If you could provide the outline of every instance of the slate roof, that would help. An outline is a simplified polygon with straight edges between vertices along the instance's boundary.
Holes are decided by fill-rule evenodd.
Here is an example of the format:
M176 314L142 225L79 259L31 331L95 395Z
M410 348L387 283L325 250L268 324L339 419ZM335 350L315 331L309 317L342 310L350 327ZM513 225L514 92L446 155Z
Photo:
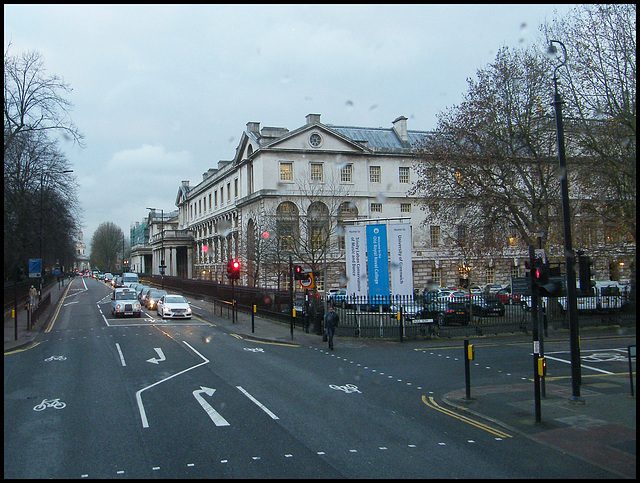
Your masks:
M342 126L326 125L327 127L352 140L361 142L366 141L366 147L376 150L388 150L392 151L409 149L413 147L416 143L429 134L429 131L407 131L408 142L404 142L400 139L392 128L370 128Z

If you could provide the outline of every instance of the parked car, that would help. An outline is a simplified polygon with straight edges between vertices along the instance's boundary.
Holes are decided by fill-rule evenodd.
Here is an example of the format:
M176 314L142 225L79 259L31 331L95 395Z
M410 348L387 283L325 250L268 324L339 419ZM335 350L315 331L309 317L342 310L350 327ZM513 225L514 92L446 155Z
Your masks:
M331 303L333 296L341 290L342 289L330 289L327 293L327 302L330 303Z
M471 311L473 315L478 315L483 316L494 315L503 316L505 313L505 308L503 303L495 296L489 295L483 296L474 296L470 298Z
M470 320L470 312L468 304L465 302L439 301L437 300L426 303L424 308L416 313L415 320L428 320L433 319L438 326L443 326L453 324L468 325Z
M500 284L488 284L484 287L483 292L485 293L494 294L503 288Z
M511 304L515 304L520 303L521 299L521 295L517 294L513 296L510 292L510 288L505 288L498 291L495 295L502 303L506 305Z
M165 294L157 301L156 308L157 314L164 318L186 318L190 319L192 315L192 310L187 300L182 295L172 294Z
M335 306L339 306L343 308L347 308L350 304L349 301L349 297L346 289L339 289L332 295L331 300L331 305L335 307Z
M141 317L141 307L140 303L137 299L135 291L125 287L115 289L112 295L112 315L116 316L124 316L129 315L139 317Z
M153 289L148 291L143 302L146 308L150 310L156 309L157 302L162 296L167 295L167 291L158 289Z

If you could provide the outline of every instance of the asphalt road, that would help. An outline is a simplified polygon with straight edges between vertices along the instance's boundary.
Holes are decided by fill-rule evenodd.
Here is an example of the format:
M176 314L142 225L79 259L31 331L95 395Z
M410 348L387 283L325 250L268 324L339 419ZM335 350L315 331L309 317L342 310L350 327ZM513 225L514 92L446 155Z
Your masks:
M611 478L606 470L471 417L463 419L438 405L435 397L464 384L464 366L460 343L425 348L417 341L405 345L359 342L338 345L336 351L327 351L324 344L311 346L246 340L196 316L192 321L159 321L154 313L145 312L142 318L113 319L109 306L110 288L95 279L75 280L49 332L42 333L31 348L4 357L4 478L185 478L189 477L256 478L570 478ZM504 343L477 348L471 376L474 384L507 377L519 382L531 374L530 346Z

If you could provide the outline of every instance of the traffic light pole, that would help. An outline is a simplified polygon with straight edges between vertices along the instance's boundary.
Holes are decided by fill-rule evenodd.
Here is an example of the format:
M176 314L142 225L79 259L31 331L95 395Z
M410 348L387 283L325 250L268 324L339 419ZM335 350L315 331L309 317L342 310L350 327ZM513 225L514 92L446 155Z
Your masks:
M535 422L541 422L540 379L538 375L538 360L540 352L539 327L539 320L538 315L540 306L539 287L535 276L536 268L535 246L529 244L529 249L531 285L532 328L533 340L533 357L534 379L534 395L535 417Z

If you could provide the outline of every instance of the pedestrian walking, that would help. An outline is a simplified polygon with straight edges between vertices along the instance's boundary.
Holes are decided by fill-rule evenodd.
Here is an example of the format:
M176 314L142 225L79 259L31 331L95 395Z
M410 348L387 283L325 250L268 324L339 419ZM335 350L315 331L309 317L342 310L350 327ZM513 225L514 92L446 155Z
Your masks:
M334 307L330 307L329 312L325 317L325 331L327 335L328 343L328 347L330 350L334 350L333 344L333 340L335 329L338 325L339 321L339 316L335 311Z

